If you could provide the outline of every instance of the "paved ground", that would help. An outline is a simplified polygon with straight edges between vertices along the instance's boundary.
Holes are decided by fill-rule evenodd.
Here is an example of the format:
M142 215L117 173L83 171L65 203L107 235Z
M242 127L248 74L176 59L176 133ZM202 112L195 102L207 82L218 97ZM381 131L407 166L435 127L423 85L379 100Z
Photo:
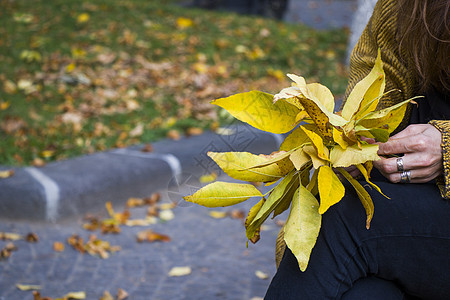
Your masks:
M178 206L173 209L174 219L145 227L123 227L120 234L97 234L98 238L108 241L113 245L120 245L122 250L105 259L77 252L65 241L73 234L78 234L86 240L92 232L82 229L80 220L69 220L58 224L0 221L0 232L12 232L25 235L30 232L36 233L40 239L36 244L18 240L13 243L19 248L7 259L0 261L0 300L33 299L32 291L20 291L15 284L29 284L42 286L41 295L54 298L61 297L69 292L85 291L88 299L99 299L105 290L114 295L120 287L129 293L129 299L244 299L249 300L258 297L263 297L275 269L274 262L274 244L279 228L271 219L260 241L255 245L251 244L246 248L246 239L244 233L243 220L230 218L214 219L209 215L210 209L181 201ZM136 233L145 229L149 229L170 236L171 242L137 243ZM193 273L180 277L168 277L170 269L177 266L190 266ZM144 208L133 208L131 218L139 218L146 213ZM66 249L62 252L53 251L53 242L63 242ZM246 213L256 199L250 199L251 203L244 203L237 207ZM170 194L162 193L164 201L176 199L176 189ZM268 275L270 279L261 279L254 274L258 270ZM0 248L6 247L7 241L0 241ZM222 211L231 211L231 208L223 208ZM115 207L116 211L121 211L120 207Z
M55 223L6 219L0 217L0 232L10 232L22 234L33 232L39 236L38 243L30 243L20 240L13 243L18 249L8 258L0 261L0 300L22 300L33 299L32 291L19 291L17 284L41 285L41 296L57 298L74 291L85 291L88 299L99 299L105 290L115 295L120 287L129 293L128 299L138 300L153 299L217 299L246 300L262 298L275 271L274 258L274 246L279 227L271 220L257 245L245 246L246 239L244 233L243 220L230 218L214 219L209 215L209 209L179 201L181 194L186 194L186 190L179 192L176 185L170 194L167 190L168 182L159 184L165 202L176 201L180 205L173 209L174 219L145 227L122 227L122 233L103 235L97 232L98 237L122 248L108 259L102 259L75 251L65 240L73 234L78 234L86 240L92 233L82 229L81 215L68 219L64 218ZM309 25L319 28L349 26L356 0L324 0L318 1L292 0L287 19L294 21L302 20ZM71 199L84 199L82 204L93 203L92 199L75 195L70 184L72 179L54 175L57 164L41 171L46 177L39 176L41 183L53 178L52 186L60 187L61 207L69 211L91 211L76 206ZM171 237L171 242L136 243L136 233L148 228ZM27 190L34 191L25 202L35 205L41 197L51 193L52 189L39 186L27 186ZM186 140L185 146L160 144L161 151L181 149L192 147L202 148L195 139ZM178 277L169 277L169 271L175 266L189 266L192 271L189 275ZM134 208L132 212L132 218L143 217L146 208ZM63 242L66 246L63 252L53 251L53 242ZM171 158L179 159L183 171L187 159L168 152ZM246 214L254 201L238 205ZM262 279L255 275L256 270L268 275L269 279ZM130 182L131 178L124 175L117 182ZM31 177L24 170L18 170L17 174L25 174L23 178ZM153 178L165 181L166 178L155 173ZM103 160L118 153L97 156ZM0 240L0 251L9 242ZM21 178L11 179L20 187ZM16 189L5 193L10 200L13 193ZM250 152L263 152L256 142L257 149ZM19 207L10 203L1 207ZM22 208L32 212L34 206ZM79 182L76 186L87 189ZM115 210L122 211L119 207L115 203ZM0 211L0 216L9 215L4 212ZM136 196L142 196L140 192L136 190ZM145 165L138 163L142 168L147 169ZM138 173L134 170L135 176L143 176ZM114 168L107 171L113 174ZM99 199L102 203L108 199Z

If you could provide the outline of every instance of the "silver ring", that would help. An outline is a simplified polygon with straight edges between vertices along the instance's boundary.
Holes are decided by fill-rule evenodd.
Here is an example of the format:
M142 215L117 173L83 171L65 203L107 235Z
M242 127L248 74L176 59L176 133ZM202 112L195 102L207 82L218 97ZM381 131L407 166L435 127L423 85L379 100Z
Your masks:
M398 157L396 160L397 168L398 172L403 172L404 170L404 166L402 157Z
M411 171L403 171L400 175L400 183L410 183L411 179Z

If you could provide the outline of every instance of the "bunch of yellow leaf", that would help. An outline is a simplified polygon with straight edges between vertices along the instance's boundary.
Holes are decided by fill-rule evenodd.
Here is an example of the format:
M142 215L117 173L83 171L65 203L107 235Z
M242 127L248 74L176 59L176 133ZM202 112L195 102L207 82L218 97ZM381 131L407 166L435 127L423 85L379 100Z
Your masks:
M296 257L302 272L306 269L310 254L314 246L321 227L321 216L333 205L339 202L345 194L345 189L335 172L336 170L346 178L355 189L366 211L368 229L374 212L373 202L369 194L358 181L351 177L344 168L353 165L357 166L368 183L381 193L380 189L369 180L372 162L378 159L378 145L369 143L360 137L372 138L379 142L385 142L402 120L410 99L388 108L376 111L379 100L384 95L385 79L380 52L370 73L354 87L341 111L333 114L335 102L332 94L327 87L317 83L306 84L304 78L291 74L287 75L295 82L292 86L284 89L275 96L257 91L253 91L215 100L212 103L224 108L236 118L261 130L276 133L285 133L294 129L286 138L278 151L268 155L256 155L246 152L209 152L208 155L231 177L238 180L264 183L268 185L279 182L276 186L264 195L252 184L221 182L214 182L202 188L190 196L186 196L185 200L209 207L228 206L242 202L252 197L261 197L260 201L249 210L245 225L247 238L254 243L259 240L260 227L273 211L274 217L290 208L290 213L283 229L286 244Z

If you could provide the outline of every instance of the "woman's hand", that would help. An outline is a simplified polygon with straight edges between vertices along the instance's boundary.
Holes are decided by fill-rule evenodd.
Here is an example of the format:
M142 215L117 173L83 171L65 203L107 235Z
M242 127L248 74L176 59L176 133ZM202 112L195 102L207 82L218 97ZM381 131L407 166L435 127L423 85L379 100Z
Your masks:
M389 180L395 183L400 182L401 178L397 165L397 157L384 158L384 156L405 154L402 158L405 171L410 171L410 182L415 183L423 183L434 179L443 173L442 153L441 144L441 133L434 126L427 124L410 125L405 129L392 137L385 143L380 143L378 154L382 157L381 160L374 161L374 166Z

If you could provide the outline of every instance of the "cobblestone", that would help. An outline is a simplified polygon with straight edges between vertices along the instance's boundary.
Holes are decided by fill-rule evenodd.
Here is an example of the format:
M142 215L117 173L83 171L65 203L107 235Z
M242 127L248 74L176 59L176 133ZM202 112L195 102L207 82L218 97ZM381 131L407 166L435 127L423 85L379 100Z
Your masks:
M152 230L171 236L171 242L140 243L136 242L136 233L146 228L141 227L123 227L120 234L97 234L100 239L109 241L113 245L119 245L123 248L106 259L76 252L65 240L73 234L78 234L86 240L92 233L81 228L81 219L71 219L54 224L48 223L0 220L0 231L24 234L34 231L39 237L38 243L30 243L20 240L13 243L19 248L7 259L0 261L0 300L33 300L32 291L20 291L15 284L26 284L41 285L41 296L56 298L74 291L85 291L88 299L99 299L105 290L115 295L120 287L127 291L130 299L174 299L237 299L249 300L255 297L262 297L271 279L262 280L255 275L256 270L264 272L270 277L275 273L274 256L274 244L279 228L272 220L268 221L268 230L262 231L262 239L255 245L251 244L246 248L243 220L230 218L214 219L209 216L210 209L185 203L174 209L175 219L149 226ZM168 277L171 268L177 266L190 266L193 273L180 277ZM250 202L222 210L243 209L246 213L254 201ZM65 243L64 252L55 252L52 245L56 241ZM143 208L132 208L132 217L136 218L145 213ZM6 245L7 241L0 241L0 249ZM168 196L163 194L164 201L168 201ZM121 211L120 207L114 209Z

